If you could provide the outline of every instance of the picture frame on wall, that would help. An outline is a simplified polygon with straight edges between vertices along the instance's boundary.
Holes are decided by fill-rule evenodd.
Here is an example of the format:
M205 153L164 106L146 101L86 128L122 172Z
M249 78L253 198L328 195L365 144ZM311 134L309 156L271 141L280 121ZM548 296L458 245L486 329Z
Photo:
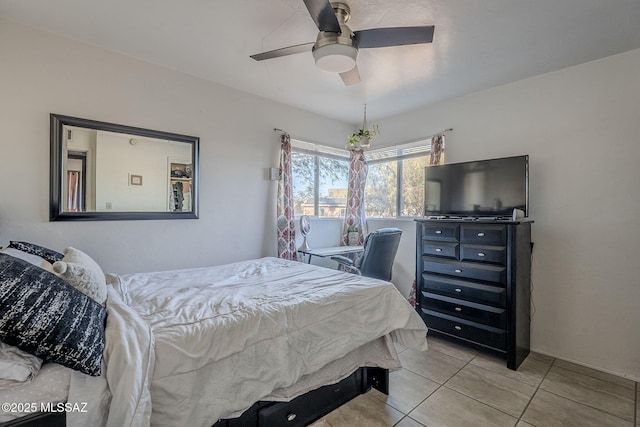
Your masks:
M143 176L141 175L136 175L130 174L130 185L134 185L141 186L143 182Z

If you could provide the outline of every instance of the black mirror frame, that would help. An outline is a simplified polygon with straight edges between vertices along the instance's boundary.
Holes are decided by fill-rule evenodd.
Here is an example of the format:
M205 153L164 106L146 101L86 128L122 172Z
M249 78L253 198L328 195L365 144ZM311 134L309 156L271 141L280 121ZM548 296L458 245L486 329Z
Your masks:
M51 113L50 118L50 206L49 221L100 221L123 220L154 220L177 219L198 219L199 161L199 138L195 137L104 122L61 115ZM193 175L192 188L192 211L186 212L63 212L62 197L63 173L62 169L63 161L63 129L65 125L130 134L145 137L170 140L180 142L192 144Z

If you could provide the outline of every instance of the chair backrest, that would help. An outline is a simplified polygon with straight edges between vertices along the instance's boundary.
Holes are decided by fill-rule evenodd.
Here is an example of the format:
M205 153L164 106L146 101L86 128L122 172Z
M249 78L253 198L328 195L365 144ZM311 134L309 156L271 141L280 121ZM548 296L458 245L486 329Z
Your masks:
M367 235L364 245L364 252L362 256L358 261L358 266L362 275L389 281L391 280L392 272L392 268L399 244L402 232L402 230L395 228L384 228L373 231Z

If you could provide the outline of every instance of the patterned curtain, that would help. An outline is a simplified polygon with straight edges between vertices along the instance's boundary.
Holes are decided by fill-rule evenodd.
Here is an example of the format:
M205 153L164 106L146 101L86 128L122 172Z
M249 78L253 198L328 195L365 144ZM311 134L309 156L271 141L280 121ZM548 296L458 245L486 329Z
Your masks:
M293 201L292 180L291 153L291 144L289 134L284 133L281 138L280 162L281 178L278 183L277 216L277 229L278 257L290 260L297 260L297 253L295 245L295 230Z
M341 244L348 245L348 231L357 228L358 235L358 245L363 245L366 232L366 223L364 207L364 195L368 166L362 149L351 150L347 202L347 206Z
M432 137L430 158L429 165L439 165L442 153L444 149L444 134L438 134Z
M443 134L437 134L432 137L430 158L429 165L440 165L441 156L445 146L444 143L445 139ZM414 279L408 299L409 302L415 309L416 305L416 279Z

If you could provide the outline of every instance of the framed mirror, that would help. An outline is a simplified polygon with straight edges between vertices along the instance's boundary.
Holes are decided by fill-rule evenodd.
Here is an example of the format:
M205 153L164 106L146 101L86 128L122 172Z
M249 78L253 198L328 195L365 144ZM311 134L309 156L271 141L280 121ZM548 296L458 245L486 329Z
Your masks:
M60 115L50 114L50 221L93 220L193 219L198 218L198 168L199 138L195 137Z

